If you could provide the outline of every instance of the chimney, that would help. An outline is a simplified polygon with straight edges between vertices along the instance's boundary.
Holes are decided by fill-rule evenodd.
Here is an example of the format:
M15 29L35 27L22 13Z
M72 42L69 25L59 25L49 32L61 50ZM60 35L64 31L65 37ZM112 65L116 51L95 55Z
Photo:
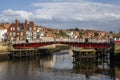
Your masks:
M18 20L16 18L15 23L16 24L18 25Z
M34 22L32 21L31 21L28 23L34 26Z
M27 25L27 20L25 20L25 25Z

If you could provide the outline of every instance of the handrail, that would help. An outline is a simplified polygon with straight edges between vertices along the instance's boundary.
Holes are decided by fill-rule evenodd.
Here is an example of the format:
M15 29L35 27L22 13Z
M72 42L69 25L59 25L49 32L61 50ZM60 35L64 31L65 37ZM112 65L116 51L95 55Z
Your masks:
M63 38L54 38L52 39L48 40L50 39L44 40L39 40L41 39L33 40L28 40L28 43L33 43L46 42L80 42L84 43L85 41L85 39L79 38L81 39L77 39ZM110 43L110 40L108 39L101 39L103 40L95 39L88 39L88 43ZM10 43L15 44L19 44L26 43L26 41L24 40L22 41L10 41Z

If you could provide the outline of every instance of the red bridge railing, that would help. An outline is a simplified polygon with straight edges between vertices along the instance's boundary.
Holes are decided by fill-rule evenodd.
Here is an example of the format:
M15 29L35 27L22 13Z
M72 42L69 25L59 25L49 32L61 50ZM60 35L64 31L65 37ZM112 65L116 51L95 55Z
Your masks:
M85 48L110 48L110 43L92 43L78 42L69 42L65 41L67 42L59 41L54 42L50 41L52 42L43 42L29 43L21 43L13 44L13 48L18 49L22 49L29 48L27 49L32 48L36 48L48 45L55 44L64 44L72 46L80 47Z

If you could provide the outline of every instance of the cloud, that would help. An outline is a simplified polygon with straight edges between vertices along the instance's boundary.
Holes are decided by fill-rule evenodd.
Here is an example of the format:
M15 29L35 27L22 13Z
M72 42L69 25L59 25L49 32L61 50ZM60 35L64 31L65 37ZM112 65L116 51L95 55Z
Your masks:
M55 2L78 2L87 1L85 0L45 0L43 1Z
M11 22L9 21L14 21L15 19L19 19L20 21L24 21L25 19L30 20L30 19L32 15L32 13L30 12L25 11L21 10L16 10L8 9L3 11L4 21Z
M117 11L120 9L119 6L115 6L108 4L97 3L89 2L80 2L82 3L74 2L56 2L52 3L35 3L32 5L40 9L36 10L37 16L40 15L38 16L43 16L39 18L47 19L45 18L47 17L48 19L52 19L57 18L61 20L61 19L64 20L68 20L69 22L70 18L72 20L77 20L82 21L80 20L86 21L91 20L102 19L108 17L110 18L111 16L114 20L114 18L119 18L120 16L120 11Z
M12 21L16 19L16 18L20 20L20 21L24 21L26 19L35 21L36 24L40 24L47 25L47 27L65 28L70 28L75 27L97 29L107 30L111 30L115 29L118 30L120 23L119 24L120 18L120 6L118 5L103 3L94 2L90 2L86 0L75 0L77 1L71 0L65 0L67 1L61 0L50 0L54 2L50 2L34 3L32 5L34 8L33 12L31 12L20 10L11 10L13 9L4 10L3 13L4 16L8 16L4 19L7 21Z
M37 18L42 19L48 21L53 21L53 22L57 20L59 20L56 22L67 22L68 26L71 26L68 23L78 24L78 26L85 26L86 28L90 28L92 27L96 29L101 29L99 28L106 30L104 29L108 30L112 30L114 26L117 30L118 28L119 27L115 25L119 25L120 23L117 23L116 20L120 21L120 6L118 5L116 5L104 3L90 2L86 1L83 1L79 2L61 2L45 3L35 3L32 5L38 9L35 12L36 16L42 16Z

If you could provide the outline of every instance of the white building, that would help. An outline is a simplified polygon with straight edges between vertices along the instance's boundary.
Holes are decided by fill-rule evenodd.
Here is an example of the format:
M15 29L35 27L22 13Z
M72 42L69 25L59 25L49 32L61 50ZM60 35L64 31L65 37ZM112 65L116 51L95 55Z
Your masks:
M72 31L68 32L65 33L69 36L69 37L73 39L77 39L79 37Z
M0 27L0 42L5 41L7 38L7 29L6 29L1 26Z
M73 32L71 31L66 32L66 34L71 38L75 37L74 36Z
M44 36L43 28L41 27L37 27L37 35L39 35L39 39L42 39Z

